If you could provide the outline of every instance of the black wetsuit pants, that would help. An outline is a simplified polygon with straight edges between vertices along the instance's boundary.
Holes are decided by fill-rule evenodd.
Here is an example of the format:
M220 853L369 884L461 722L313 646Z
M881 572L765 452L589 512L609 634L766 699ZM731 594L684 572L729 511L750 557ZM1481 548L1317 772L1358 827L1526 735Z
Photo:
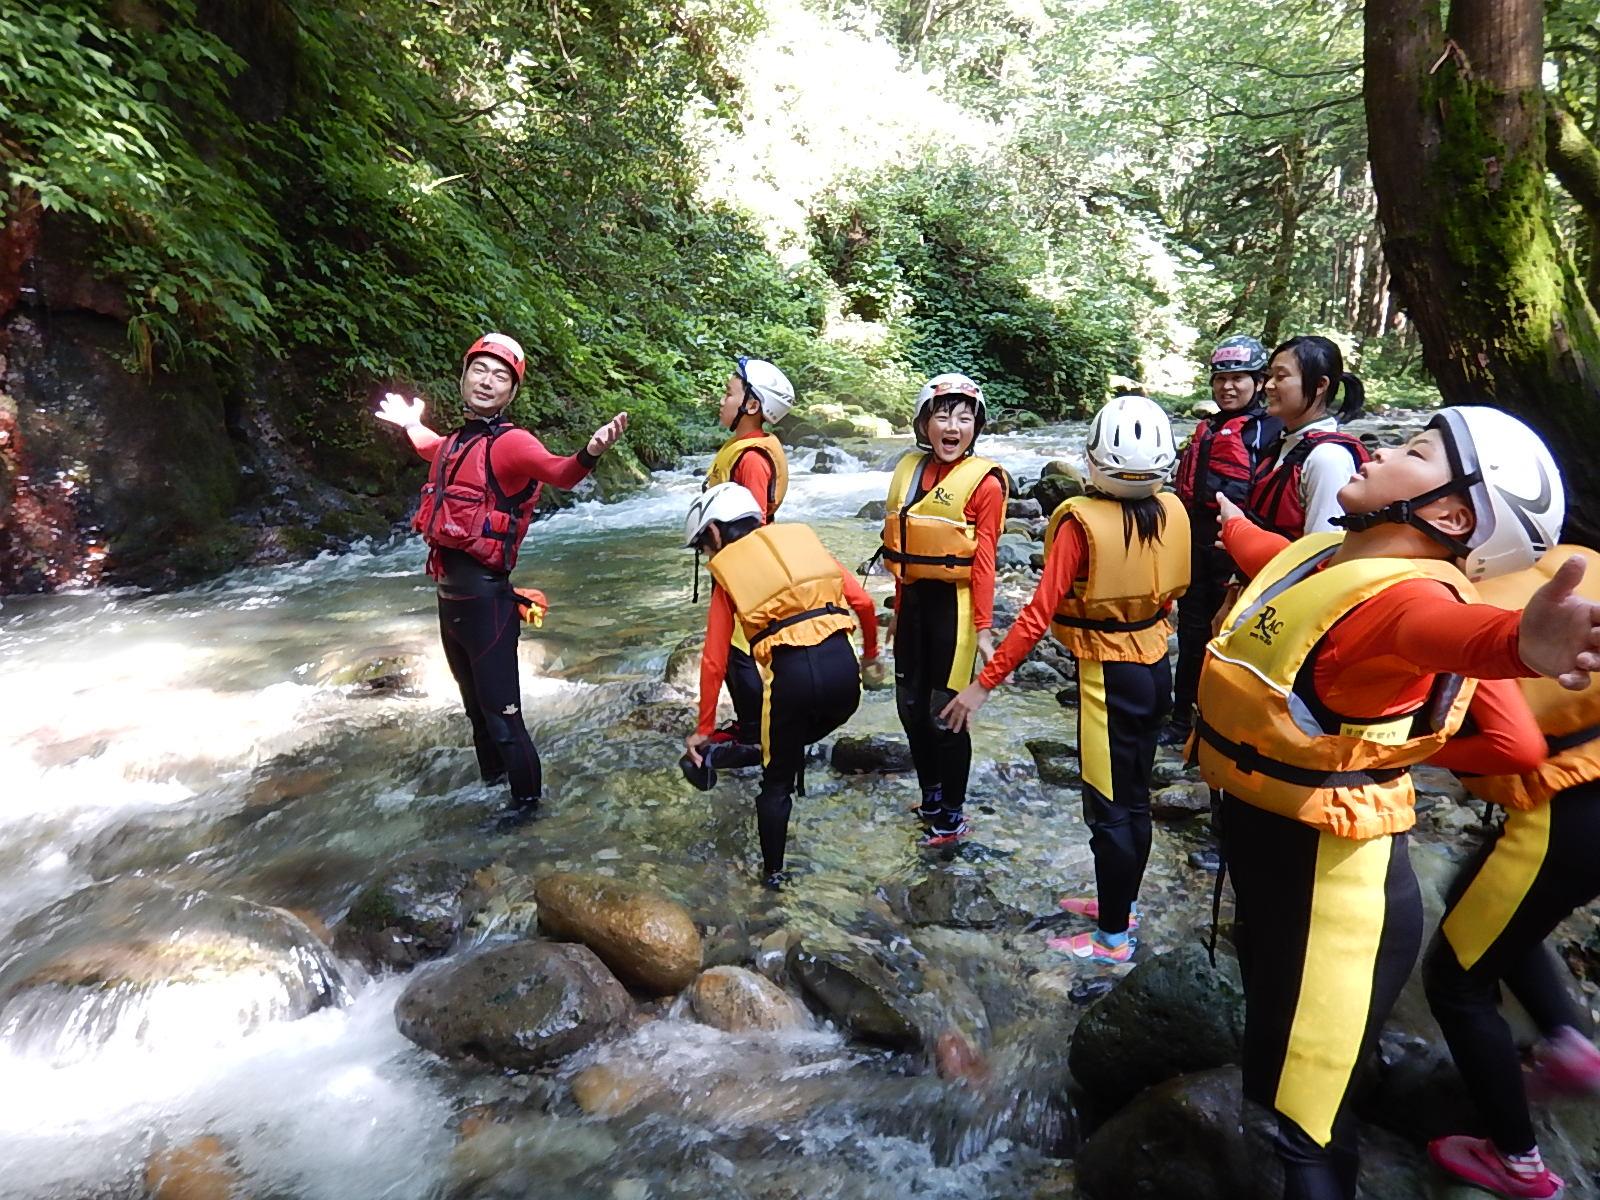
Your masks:
M1099 928L1106 933L1126 933L1132 904L1137 900L1151 847L1150 789L1157 734L1171 707L1171 675L1167 658L1151 664L1078 660L1079 694L1078 727L1084 820L1090 829L1099 907Z
M933 818L934 829L952 829L961 823L973 752L969 731L953 732L938 715L956 694L972 681L976 651L976 632L972 611L970 587L927 579L901 587L895 628L894 653L897 710L909 743L920 786L926 798L937 788L941 796L937 809L945 818Z
M523 721L517 650L521 622L515 596L508 582L503 589L482 595L448 596L441 590L438 600L441 637L448 665L460 689L463 703L472 727L476 756L483 779L490 783L508 781L514 806L537 805L542 795L542 771L540 759Z
M1600 894L1600 783L1591 782L1564 791L1539 810L1510 812L1500 832L1454 883L1439 938L1427 957L1424 976L1429 1002L1469 1091L1486 1122L1488 1134L1503 1154L1525 1154L1537 1142L1527 1104L1520 1059L1510 1029L1498 1008L1502 980L1546 1036L1565 1026L1580 1027L1580 1018L1543 941L1565 917Z
M1191 725L1206 644L1210 639L1213 619L1224 598L1228 581L1234 570L1231 558L1211 543L1215 533L1206 534L1206 544L1200 544L1198 529L1201 524L1213 532L1216 524L1213 518L1203 523L1197 520L1197 534L1191 546L1191 579L1188 589L1177 601L1178 615L1177 623L1178 655L1173 687L1174 719L1186 726Z
M774 649L767 675L762 780L756 802L758 830L765 876L783 871L793 793L801 776L807 747L842 726L857 711L861 690L859 666L848 632L838 631L814 646L781 646Z
M736 645L730 645L725 680L736 714L736 741L753 746L760 745L764 687L759 667L749 652Z
M1237 901L1235 936L1247 1003L1242 1058L1244 1104L1242 1120L1252 1168L1255 1200L1354 1200L1359 1167L1357 1124L1349 1102L1350 1086L1362 1061L1371 1053L1417 957L1422 938L1423 908L1404 834L1357 841L1338 837L1225 795L1222 808L1222 842Z

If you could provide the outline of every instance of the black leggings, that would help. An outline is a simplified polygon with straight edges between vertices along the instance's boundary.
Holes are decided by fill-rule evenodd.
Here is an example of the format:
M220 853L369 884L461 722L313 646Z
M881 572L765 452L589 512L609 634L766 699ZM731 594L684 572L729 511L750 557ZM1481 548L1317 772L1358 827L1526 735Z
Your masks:
M760 744L764 688L760 670L750 652L730 644L725 680L736 713L736 740L742 744L755 745Z
M896 619L894 653L897 707L924 794L940 788L940 809L949 816L948 825L954 828L963 809L972 758L971 738L968 731L954 732L939 717L939 713L972 678L976 651L976 635L969 587L926 579L902 587Z
M1510 1030L1498 1007L1502 979L1546 1036L1565 1026L1578 1027L1582 1019L1564 988L1544 940L1565 916L1600 894L1600 783L1590 782L1557 794L1543 809L1509 812L1500 832L1454 883L1438 940L1427 957L1424 976L1430 1006L1495 1145L1505 1154L1527 1153L1537 1142L1528 1109L1519 1056Z
M1227 582L1233 571L1233 563L1226 553L1211 545L1193 544L1191 548L1191 581L1187 590L1177 601L1178 658L1174 678L1174 709L1176 720L1191 724L1205 648L1211 637L1212 622L1226 592ZM1207 523L1209 528L1215 529L1215 520Z
M438 599L441 637L447 661L458 686L472 727L474 745L481 774L486 782L508 781L514 806L536 805L542 796L542 770L539 757L522 719L517 652L520 618L515 597L508 586L503 593L452 599L441 594Z
M781 646L774 649L768 670L762 743L763 763L762 784L756 800L758 831L766 876L783 870L793 792L802 771L807 747L841 726L855 713L860 701L860 671L848 632L839 630L815 646Z
M1150 787L1157 733L1170 708L1171 676L1167 659L1163 657L1152 664L1078 660L1079 692L1078 729L1084 819L1091 832L1090 847L1094 858L1101 932L1126 933L1132 904L1137 900L1151 847Z
M1237 900L1235 935L1247 1003L1243 1048L1243 1124L1251 1157L1255 1200L1353 1200L1357 1192L1358 1130L1347 1096L1357 1068L1370 1052L1416 960L1422 938L1423 906L1403 834L1355 842L1224 796L1221 837Z

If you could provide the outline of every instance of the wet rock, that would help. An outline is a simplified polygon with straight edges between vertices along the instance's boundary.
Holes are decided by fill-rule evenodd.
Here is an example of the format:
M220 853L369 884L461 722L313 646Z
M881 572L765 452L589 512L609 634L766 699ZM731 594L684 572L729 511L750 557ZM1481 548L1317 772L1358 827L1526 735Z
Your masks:
M882 893L897 917L914 926L932 925L977 928L989 928L997 925L1026 923L1028 914L997 899L982 878L967 871L951 870L935 870L908 886L903 884L886 887Z
M149 1200L239 1200L241 1174L226 1143L216 1136L206 1135L174 1147L165 1148L152 1153L146 1163L144 1175L145 1194Z
M560 873L540 879L535 889L540 927L553 936L583 942L627 984L658 994L676 993L689 984L701 969L703 948L700 934L688 910L677 901L649 889L603 876Z
M653 1074L646 1065L630 1059L619 1059L597 1063L585 1069L572 1079L571 1089L574 1101L586 1115L606 1117L616 1116L663 1092L667 1083Z
M1052 739L1030 739L1023 743L1032 756L1041 782L1053 786L1073 786L1079 781L1078 748L1076 744Z
M1098 1129L1080 1150L1077 1161L1079 1189L1088 1200L1123 1200L1134 1196L1178 1200L1236 1200L1250 1193L1248 1158L1239 1124L1241 1089L1239 1069L1233 1065L1176 1077L1151 1089Z
M1003 534L997 542L996 551L996 569L1020 569L1030 566L1034 551L1034 544L1031 539L1013 534Z
M396 1003L395 1016L400 1032L419 1046L452 1060L469 1060L522 1072L550 1064L619 1029L633 1009L625 989L592 951L582 945L521 941L481 951L413 980Z
M340 954L358 960L369 968L406 970L423 961L439 958L448 953L483 899L466 868L451 862L431 860L397 865L367 887L358 896L335 932L334 948Z
M758 945L754 958L756 970L766 978L776 983L785 977L789 950L798 939L798 935L792 934L788 930L778 929L765 936Z
M1237 1061L1244 1017L1242 988L1233 959L1220 955L1217 968L1210 967L1204 948L1188 944L1140 963L1115 989L1088 1009L1074 1033L1070 1061L1072 1072L1100 1112L1114 1112L1143 1089L1172 1077Z
M1066 681L1053 667L1041 661L1024 661L1016 668L1012 681L1016 687L1033 690L1058 690Z
M855 515L857 519L868 520L876 522L882 521L886 515L886 500L872 500L864 504Z
M1151 813L1153 818L1165 820L1179 820L1210 812L1210 791L1204 783L1180 782L1154 791L1151 796Z
M91 886L16 924L0 966L0 1022L12 1047L71 1061L108 1042L132 1043L147 1047L202 1046L219 1037L231 1040L267 1022L294 1020L347 999L348 991L336 959L305 925L286 911L234 897L181 889L137 878ZM216 1022L195 1022L210 993L215 995Z
M1451 772L1438 767L1420 766L1413 768L1411 773L1419 801L1418 808L1426 807L1422 802L1425 798L1440 801L1450 801L1470 805L1474 803L1459 779Z
M1007 519L1004 524L1002 532L1007 535L1032 539L1034 535L1031 522L1019 519Z
M843 774L856 774L870 772L892 773L910 771L914 766L908 744L901 739L878 735L840 737L834 743L830 759L833 769Z
M1044 473L1032 489L1031 497L1040 504L1041 511L1048 516L1067 499L1084 494L1084 488L1077 478L1067 472L1066 464L1054 463L1047 464ZM1061 467L1062 471L1052 472L1051 467Z
M664 680L668 685L688 693L695 693L699 685L700 664L704 645L704 633L699 633L683 638L670 652L664 672Z
M1013 499L1007 502L1006 517L1027 520L1039 519L1044 515L1041 504L1036 499L1027 498L1023 499Z
M985 1057L960 1030L950 1029L939 1034L935 1042L934 1052L935 1068L940 1078L980 1084L988 1081L991 1075L991 1069Z
M806 1014L791 997L762 975L736 966L719 966L705 971L696 980L688 993L696 1019L708 1025L728 1032L769 1031L803 1028L808 1024Z
M411 652L391 647L370 647L353 651L339 650L327 655L319 665L316 674L317 682L371 694L405 692L413 690L419 664L418 656Z
M841 450L831 447L824 447L817 451L809 472L815 474L829 474L846 472L852 468L853 460Z
M907 984L866 949L857 945L832 945L806 937L794 945L788 956L788 970L812 1003L855 1038L896 1049L915 1050L922 1046L922 1036L909 998Z

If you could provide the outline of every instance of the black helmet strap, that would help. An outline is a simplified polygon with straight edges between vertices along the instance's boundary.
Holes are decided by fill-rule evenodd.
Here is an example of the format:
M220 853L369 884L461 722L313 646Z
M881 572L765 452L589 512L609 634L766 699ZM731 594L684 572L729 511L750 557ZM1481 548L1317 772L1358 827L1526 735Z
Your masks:
M1361 531L1388 523L1408 525L1419 530L1446 548L1456 557L1466 557L1472 548L1460 540L1446 533L1418 515L1418 510L1439 499L1464 492L1482 480L1481 471L1473 471L1410 499L1397 501L1370 513L1358 514L1346 514L1332 519L1331 523L1349 531Z

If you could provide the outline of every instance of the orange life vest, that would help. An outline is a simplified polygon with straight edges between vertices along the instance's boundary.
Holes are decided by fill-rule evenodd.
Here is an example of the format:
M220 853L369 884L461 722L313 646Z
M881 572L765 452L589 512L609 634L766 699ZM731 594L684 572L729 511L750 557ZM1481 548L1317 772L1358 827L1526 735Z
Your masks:
M910 451L900 459L891 481L882 536L882 559L892 574L905 583L929 579L955 583L969 583L977 546L977 528L966 516L966 508L983 479L994 473L1005 486L1005 473L997 463L975 456L964 459L925 493L920 482L931 454Z
M1370 558L1321 567L1338 549L1344 534L1315 534L1297 540L1276 555L1245 590L1225 621L1222 632L1208 644L1199 687L1195 751L1205 782L1248 803L1342 837L1360 840L1406 831L1414 822L1414 794L1409 768L1430 756L1461 726L1476 683L1438 675L1430 699L1414 711L1380 719L1334 715L1314 694L1314 655L1325 633L1357 606L1407 578L1438 578L1469 603L1477 598L1472 586L1453 565L1437 560Z
M837 631L854 629L855 619L845 600L841 568L808 525L788 522L761 527L727 545L710 558L709 569L717 584L728 593L755 660L768 663L776 646L814 646Z
M1554 795L1569 788L1600 779L1600 681L1592 680L1584 690L1575 692L1562 688L1556 680L1542 677L1518 681L1541 730L1545 734L1549 756L1535 771L1522 775L1462 777L1471 793L1511 809L1531 810L1548 803ZM1580 555L1589 565L1578 592L1587 599L1600 603L1600 554L1585 547L1558 544L1529 569L1482 582L1476 586L1483 602L1518 611L1570 556Z
M1096 661L1154 663L1168 653L1170 603L1189 586L1191 560L1188 516L1179 498L1169 492L1157 495L1166 519L1159 538L1148 545L1136 536L1129 542L1124 533L1124 504L1106 497L1084 496L1068 498L1053 513L1046 528L1045 553L1048 559L1061 524L1070 517L1084 530L1089 550L1086 578L1077 582L1063 597L1053 619L1052 630L1063 646L1076 656Z
M733 472L740 458L750 451L761 454L771 462L773 472L767 495L755 498L762 505L768 522L773 520L786 495L788 483L788 471L786 454L779 439L770 433L753 438L743 437L730 438L719 448L705 476L702 491L721 483L732 482Z

